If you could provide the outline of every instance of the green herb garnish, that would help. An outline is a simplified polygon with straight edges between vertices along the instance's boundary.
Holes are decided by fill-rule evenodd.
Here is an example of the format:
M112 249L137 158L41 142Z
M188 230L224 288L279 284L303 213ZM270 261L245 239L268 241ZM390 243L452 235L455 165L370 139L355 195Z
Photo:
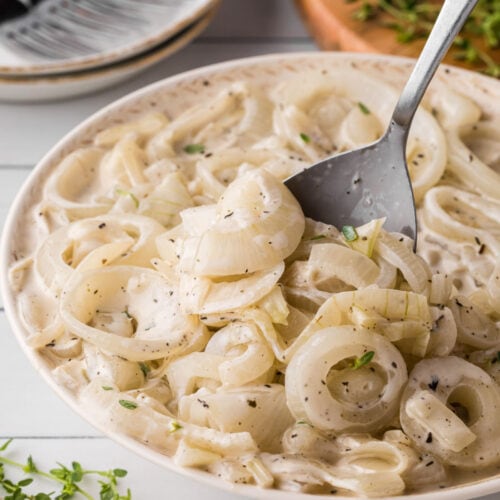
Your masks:
M120 405L125 408L128 409L132 410L137 408L138 406L138 404L134 402L133 401L120 399L119 402Z
M364 103L360 102L358 102L358 106L362 113L366 115L367 115L371 114L370 110Z
M370 363L373 358L375 354L375 352L374 351L370 351L363 354L360 358L356 358L353 363L352 368L354 370L356 370Z
M131 500L132 496L129 489L125 495L121 495L118 489L118 478L126 477L127 471L123 469L114 469L106 471L92 470L86 470L78 462L73 461L70 467L60 464L48 472L40 470L35 464L33 459L30 455L25 464L17 462L0 454L0 492L2 489L8 494L2 498L6 500L69 500L78 494L88 500L95 500L93 496L81 486L83 479L88 484L90 478L95 476L100 487L99 500ZM26 492L25 487L33 484L36 476L40 478L48 479L60 486L60 490L56 492L52 491L48 493L41 492L37 493ZM7 477L7 467L16 468L35 477L24 477L16 483ZM0 447L0 451L5 451L12 441L12 438Z
M201 144L188 144L183 148L185 152L189 154L193 154L204 153L205 151L205 146Z
M311 138L306 134L304 133L300 133L300 137L305 143L309 143L311 142Z
M151 369L150 368L147 364L143 362L139 362L139 366L144 376L147 377L147 376Z
M304 420L300 420L296 422L296 425L307 425L311 427L311 424L308 422Z
M344 237L346 241L350 242L354 241L358 239L358 235L355 228L351 225L347 225L342 227L342 232Z
M170 427L169 432L172 433L173 433L183 428L184 427L175 420L170 423Z
M108 391L113 390L113 387L109 386L101 386L103 390Z
M116 193L122 196L129 196L132 200L133 201L136 208L140 207L139 206L139 201L135 195L131 192L118 188L116 189Z
M316 235L310 238L310 241L312 241L326 238L328 236L321 234L317 235Z
M427 0L345 0L346 3L356 3L360 4L353 14L355 19L362 22L373 21L394 31L398 42L403 43L409 43L419 39L427 38L436 20L442 5L438 2ZM452 52L455 58L466 62L489 75L495 77L500 78L500 62L489 54L486 49L500 49L500 0L479 0L461 31L460 36L456 38Z

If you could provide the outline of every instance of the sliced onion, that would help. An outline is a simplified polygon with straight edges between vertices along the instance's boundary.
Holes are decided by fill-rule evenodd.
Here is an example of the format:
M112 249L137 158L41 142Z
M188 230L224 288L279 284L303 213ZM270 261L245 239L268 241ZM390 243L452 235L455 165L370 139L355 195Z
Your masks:
M287 403L293 415L298 419L303 419L320 429L337 433L356 431L370 432L384 427L396 414L400 393L407 379L406 366L401 354L390 342L380 335L357 327L347 326L338 326L324 329L316 332L293 356L287 368L285 384L287 396ZM343 362L350 358L359 358L369 352L373 352L371 363L372 371L365 367L354 370ZM339 382L348 381L348 390Z
M399 269L413 290L418 293L424 293L429 289L430 272L428 267L424 261L410 250L405 244L389 233L383 231L376 243L376 251L380 256Z
M229 311L250 306L256 303L271 291L279 279L284 269L284 263L282 262L270 269L259 271L251 274L247 277L238 277L234 280L218 281L201 276L195 276L185 273L181 274L179 291L181 304L184 311L190 314L208 314Z
M71 333L87 341L108 352L119 355L131 361L144 361L170 356L187 349L201 335L205 334L204 328L195 317L183 314L179 308L177 294L159 274L152 270L130 266L116 266L107 268L75 273L64 288L60 304L60 315L65 325ZM126 337L88 326L98 311L120 312L131 315L138 324L134 336Z
M357 288L364 288L374 283L380 274L380 270L376 264L369 258L361 253L346 247L335 244L326 243L313 245L309 259L309 265L312 273L320 273L322 277L329 276L337 277L344 282Z
M286 187L271 175L262 170L249 172L232 183L222 196L217 205L217 216L200 236L186 239L180 263L180 270L197 275L234 275L263 270L277 264L293 252L301 238L305 223L301 208Z
M200 426L207 426L225 432L249 432L258 444L261 450L274 452L279 450L281 437L286 428L292 424L293 419L286 405L286 401L284 387L279 384L269 384L265 385L252 385L230 389L220 389L213 393L205 393L200 392L181 398L179 405L179 417L183 420L189 421Z
M409 377L409 381L401 400L400 417L403 430L410 438L418 449L436 455L444 464L457 466L469 469L498 463L500 456L500 430L497 419L500 406L500 394L494 381L480 368L460 358L450 356L423 360L414 367ZM455 410L457 415L452 415ZM463 421L458 415L462 415Z

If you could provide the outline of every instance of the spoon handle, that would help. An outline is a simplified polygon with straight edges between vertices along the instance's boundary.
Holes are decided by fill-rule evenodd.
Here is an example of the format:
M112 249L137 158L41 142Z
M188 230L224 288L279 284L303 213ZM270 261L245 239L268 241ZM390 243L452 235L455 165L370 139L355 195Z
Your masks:
M407 132L410 126L416 110L439 64L476 4L479 0L445 0L438 17L400 97L393 114L392 121Z

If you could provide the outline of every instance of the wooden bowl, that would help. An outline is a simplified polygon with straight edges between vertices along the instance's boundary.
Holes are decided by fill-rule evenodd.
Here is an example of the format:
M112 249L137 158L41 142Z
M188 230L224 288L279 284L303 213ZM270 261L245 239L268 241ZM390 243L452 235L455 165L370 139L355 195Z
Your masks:
M380 53L412 57L418 57L426 40L420 39L407 43L398 43L395 30L382 26L380 22L372 21L365 22L354 19L354 12L360 7L360 2L349 3L344 0L295 0L296 4L307 27L319 47L325 50L340 50L354 52ZM452 48L444 60L447 63L477 70L478 66L458 60L456 56L456 51ZM474 44L488 53L495 62L500 62L500 48L489 50L481 39L474 39Z

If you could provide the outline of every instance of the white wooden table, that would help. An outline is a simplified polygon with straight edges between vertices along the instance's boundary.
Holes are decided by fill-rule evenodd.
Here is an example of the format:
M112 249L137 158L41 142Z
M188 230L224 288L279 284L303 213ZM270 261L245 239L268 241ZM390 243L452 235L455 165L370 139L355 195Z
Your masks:
M58 102L34 104L0 104L0 221L2 225L11 201L35 164L50 147L77 124L103 106L128 93L152 82L195 67L230 59L269 53L316 50L302 25L291 0L225 0L211 25L201 37L172 57L160 63L138 76L114 88L91 95ZM21 351L7 323L0 297L0 443L9 438L16 438L11 447L16 456L23 461L30 453L42 467L51 467L58 461L65 463L77 460L90 468L124 467L130 473L121 483L131 488L134 500L184 499L229 500L236 496L194 482L140 458L103 436L65 405L37 375ZM500 495L492 495L487 500L500 499Z

